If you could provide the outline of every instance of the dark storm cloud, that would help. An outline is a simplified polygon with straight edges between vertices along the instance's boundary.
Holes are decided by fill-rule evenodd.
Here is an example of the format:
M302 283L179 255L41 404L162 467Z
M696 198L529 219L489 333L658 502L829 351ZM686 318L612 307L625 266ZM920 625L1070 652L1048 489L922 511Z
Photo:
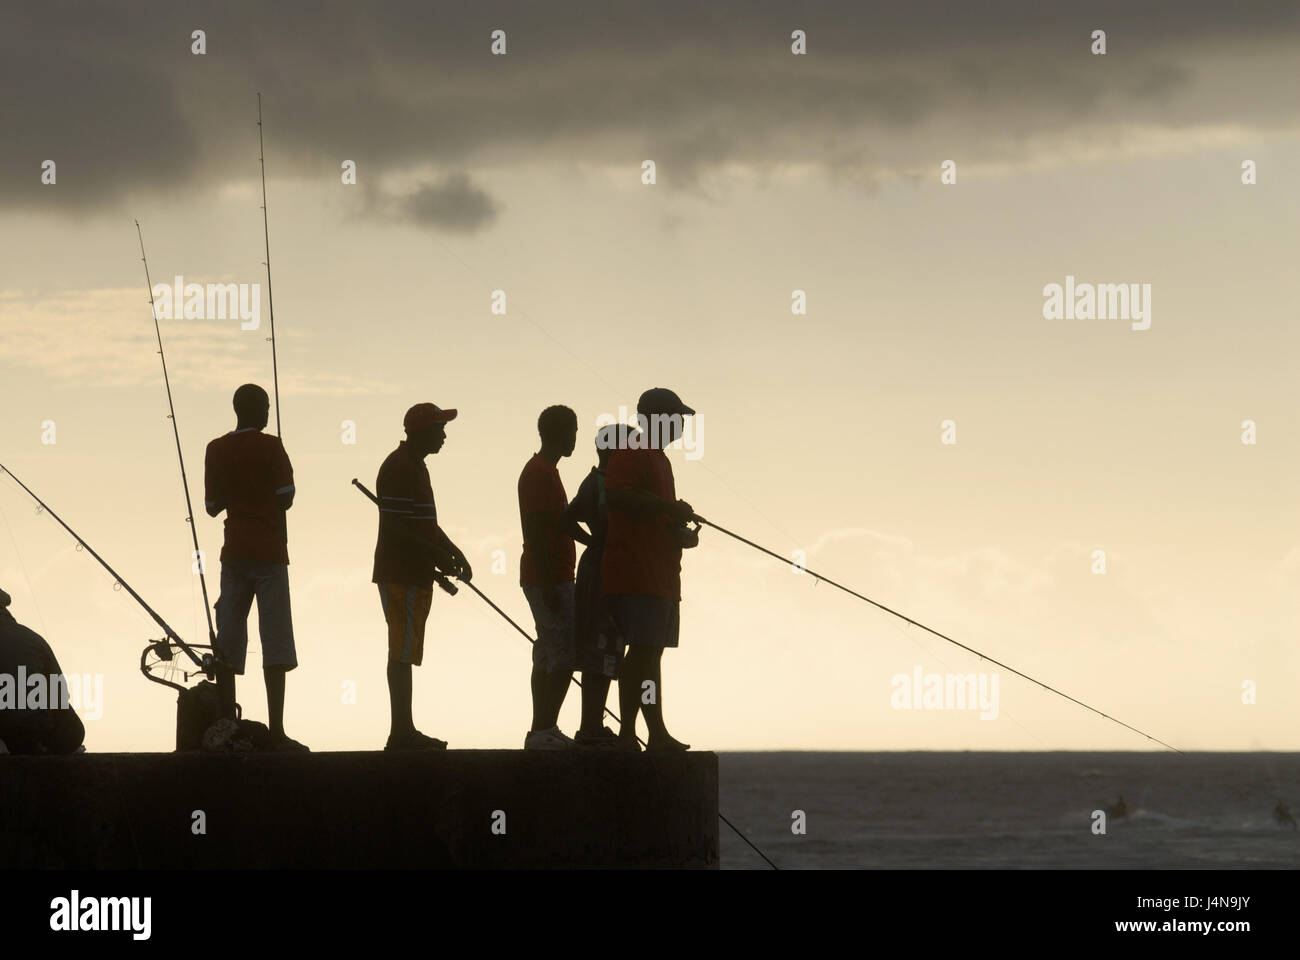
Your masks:
M474 185L465 172L455 172L434 184L423 184L413 191L405 193L390 193L381 188L367 188L363 193L365 206L364 215L443 229L452 232L472 233L493 223L499 211L499 205L485 191Z
M1297 39L1297 5L1291 2L1015 3L752 3L433 3L426 1L349 3L45 3L6 8L0 15L0 209L35 208L80 213L117 206L134 193L172 192L256 176L255 90L266 96L268 156L272 176L336 177L343 158L371 177L429 167L450 178L381 208L400 218L456 230L491 222L495 203L457 171L545 162L564 164L657 161L663 184L688 185L717 165L807 163L865 178L906 168L922 130L937 128L958 142L965 158L1016 159L1027 141L1093 124L1153 124L1172 129L1219 124L1264 130L1297 126L1290 63ZM508 31L508 56L489 56L489 35L496 27ZM790 55L790 32L797 27L808 32L809 56ZM40 162L58 162L58 190L39 185ZM1088 55L1089 32L1107 30L1108 56ZM189 53L194 29L206 30L207 55Z

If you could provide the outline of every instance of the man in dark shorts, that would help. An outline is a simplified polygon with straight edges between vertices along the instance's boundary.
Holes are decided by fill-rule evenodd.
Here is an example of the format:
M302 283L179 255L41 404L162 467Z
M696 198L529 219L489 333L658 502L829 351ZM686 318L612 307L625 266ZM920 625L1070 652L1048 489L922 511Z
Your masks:
M629 435L626 445L612 453L607 470L608 528L601 567L602 589L610 614L629 647L620 673L619 696L622 723L619 746L636 750L636 717L639 710L646 716L649 751L683 751L690 747L670 736L663 721L661 659L665 648L678 646L681 553L684 546L693 546L684 527L693 515L691 505L677 498L671 465L663 449L683 435L683 417L695 414L672 390L657 388L644 392L638 402L638 418L643 430Z
M378 589L387 627L388 642L387 675L390 697L391 724L385 750L446 750L446 742L420 733L414 725L412 711L412 667L422 664L426 623L430 612L435 571L469 582L473 572L463 552L448 538L438 524L436 507L425 457L438 452L446 442L446 424L458 416L455 409L444 410L429 402L412 405L403 419L406 437L381 465L376 482L376 494L381 504L372 578Z
M295 490L292 466L279 438L262 432L269 417L269 396L258 385L246 384L236 390L233 403L237 418L236 430L210 442L205 455L205 508L212 518L226 511L219 597L216 604L216 677L226 717L235 718L235 677L244 673L248 641L247 620L254 598L257 602L272 751L305 753L309 749L286 735L283 722L286 673L297 666L290 603L285 513L293 504Z
M0 754L69 754L77 752L83 742L85 731L81 720L66 701L68 686L54 653L42 637L16 621L9 609L11 597L0 589L0 685L7 686L12 697L0 695ZM47 695L44 708L33 709L28 702L30 687L26 681L37 676L42 677ZM23 698L24 702L20 708L17 698Z
M533 646L530 685L532 697L532 721L524 743L525 750L564 750L575 745L558 727L558 718L575 668L575 586L574 581L575 539L589 539L574 521L565 517L568 501L557 468L559 460L574 453L578 421L573 409L557 404L542 411L537 424L542 448L528 460L519 477L517 490L524 546L520 565L520 584L532 611L538 636Z
M577 565L575 597L575 642L577 667L582 673L582 714L581 725L574 739L578 746L610 746L617 744L617 736L602 722L610 681L616 677L623 660L625 644L609 616L601 595L600 571L607 531L606 467L613 450L626 445L630 427L625 424L610 424L599 429L596 439L598 463L583 481L566 511L566 519L586 524L591 539Z

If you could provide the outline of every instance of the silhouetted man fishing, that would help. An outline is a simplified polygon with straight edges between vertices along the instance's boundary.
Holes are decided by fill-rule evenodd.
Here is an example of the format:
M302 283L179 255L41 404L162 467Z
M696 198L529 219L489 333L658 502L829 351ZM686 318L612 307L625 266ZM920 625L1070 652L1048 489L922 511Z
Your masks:
M292 505L295 492L292 466L279 438L262 432L268 421L270 403L267 393L257 385L246 384L237 389L232 400L237 417L236 429L208 444L205 460L205 507L212 518L226 511L224 544L220 555L221 569L220 595L216 604L216 678L227 718L235 715L235 677L244 673L248 641L247 620L254 597L257 601L272 750L284 752L305 752L309 749L286 735L283 722L286 673L297 666L290 603L285 513Z
M375 480L380 513L372 579L378 588L388 632L387 676L390 694L391 726L385 750L411 750L446 749L447 742L424 735L415 728L412 713L412 666L422 664L426 623L430 611L435 571L469 582L473 572L463 552L449 539L438 524L436 507L425 457L438 452L446 441L446 424L458 415L455 409L444 410L429 402L410 407L403 420L407 439L386 457Z
M575 597L574 592L575 538L587 542L589 538L566 513L568 502L556 464L575 450L578 420L573 409L558 405L543 409L537 423L542 448L528 460L519 477L517 490L524 546L520 564L520 585L531 608L538 636L533 646L531 680L532 722L523 747L528 750L554 750L571 748L575 742L560 731L557 720L575 667Z
M599 429L596 439L598 463L583 480L566 511L566 522L574 520L586 524L590 539L577 565L575 592L575 642L577 667L582 673L582 720L574 741L579 745L617 745L617 737L602 721L611 680L617 676L623 660L625 644L609 616L601 595L600 570L608 526L607 511L606 469L612 451L626 445L630 427L625 424L610 424Z
M601 567L602 589L611 616L629 648L620 673L619 696L622 724L618 745L630 750L639 749L636 740L637 710L644 712L649 733L648 750L681 751L690 747L669 735L663 720L661 659L665 648L679 646L680 561L682 549L698 544L697 532L685 528L694 513L689 504L676 498L672 467L663 450L684 433L683 417L695 414L671 389L655 388L642 393L637 408L643 431L630 433L624 446L611 453L607 470L608 529Z
M76 752L83 742L85 731L81 720L67 701L68 685L53 651L42 637L18 622L9 611L11 597L0 589L0 753L23 754L68 754ZM38 683L42 693L38 702L33 702L33 678L39 678Z

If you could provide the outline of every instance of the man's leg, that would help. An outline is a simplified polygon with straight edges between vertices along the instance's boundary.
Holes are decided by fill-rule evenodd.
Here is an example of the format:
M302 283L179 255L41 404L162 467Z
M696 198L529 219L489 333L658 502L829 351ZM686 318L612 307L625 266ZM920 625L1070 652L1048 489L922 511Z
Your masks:
M258 568L253 573L258 610L264 664L263 673L267 693L268 723L273 743L292 747L296 750L306 748L289 738L284 728L284 717L286 674L297 666L297 662L292 623L287 564L269 564Z
M431 609L432 596L431 589L416 585L379 584L379 588L388 634L388 654L386 672L390 698L390 732L385 750L446 749L446 742L424 735L416 729L413 719L413 667L422 664L426 623Z
M644 664L642 682L650 682L641 705L648 727L647 750L681 751L689 749L689 745L676 740L668 733L663 719L662 658L665 646L656 645L643 647ZM676 646L678 629L676 605L666 601L660 608L654 624L656 641L661 644Z
M243 672L247 645L247 620L254 598L254 586L242 569L234 565L221 564L220 593L215 606L217 637L214 674L221 702L223 716L233 720L236 714L236 675Z
M560 609L552 610L546 605L544 591L539 588L530 588L524 592L533 612L537 636L530 679L533 707L531 732L547 730L558 725L559 715L570 684L573 668L574 642L574 605L573 584L557 584L560 600Z
M286 735L284 729L283 718L285 695L285 679L287 668L283 666L265 666L263 672L267 692L268 714L268 724L272 737L276 739L283 739Z
M619 677L619 699L621 723L619 735L622 740L636 742L636 719L641 706L640 702L642 683L645 678L644 655L644 648L638 645L629 645Z
M584 671L581 676L582 684L582 716L580 728L581 733L592 735L602 734L603 728L603 716L611 678L602 673L591 671Z
M394 661L390 656L387 662L387 676L390 698L390 739L396 740L408 735L414 731L412 708L413 682L411 665Z

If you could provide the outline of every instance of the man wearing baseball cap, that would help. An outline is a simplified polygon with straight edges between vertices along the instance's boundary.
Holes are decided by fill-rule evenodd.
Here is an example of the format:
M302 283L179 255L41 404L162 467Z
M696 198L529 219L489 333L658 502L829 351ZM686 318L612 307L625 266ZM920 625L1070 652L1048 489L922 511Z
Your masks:
M618 678L621 719L619 746L630 751L639 749L636 738L637 711L645 714L648 731L647 749L654 751L683 751L690 747L669 735L663 719L661 659L664 649L679 645L680 560L683 547L695 546L694 534L684 526L694 514L689 503L676 498L672 467L663 450L684 433L683 418L695 414L672 390L657 388L643 392L638 403L639 433L631 433L625 446L612 452L607 469L608 528L601 564L601 587L610 615L629 647Z
M456 409L442 409L431 403L418 403L407 411L404 420L406 438L383 462L376 481L376 493L381 505L372 581L377 584L388 633L387 677L390 695L391 727L385 750L441 750L448 746L444 741L424 735L415 728L412 713L412 666L422 664L426 622L430 611L435 570L468 582L473 575L467 558L439 527L430 477L424 458L441 450L446 440L446 424L457 417Z

